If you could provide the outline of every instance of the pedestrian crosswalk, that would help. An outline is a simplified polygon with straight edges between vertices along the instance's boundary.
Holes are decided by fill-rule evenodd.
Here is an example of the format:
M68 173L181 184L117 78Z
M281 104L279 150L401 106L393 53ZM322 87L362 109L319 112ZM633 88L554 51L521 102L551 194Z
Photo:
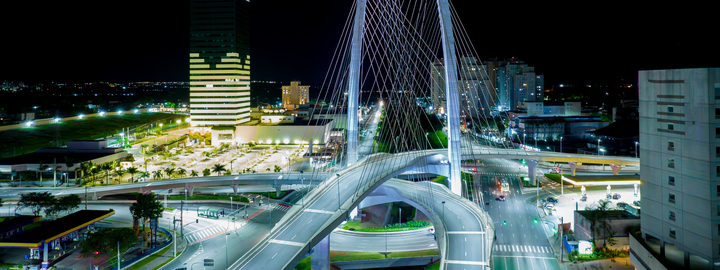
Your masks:
M208 239L212 237L216 236L226 231L227 228L217 225L205 229L197 231L190 234L185 235L186 242L191 245L195 244Z
M274 210L281 211L285 212L291 208L291 206L283 204L278 204L274 209Z
M536 246L514 245L495 245L492 249L496 252L512 252L535 253L551 253L553 252L550 246Z

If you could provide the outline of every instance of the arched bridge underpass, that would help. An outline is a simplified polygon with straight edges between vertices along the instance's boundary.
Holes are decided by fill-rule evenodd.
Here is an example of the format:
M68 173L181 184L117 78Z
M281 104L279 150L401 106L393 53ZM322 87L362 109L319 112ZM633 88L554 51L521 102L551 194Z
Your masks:
M292 208L264 239L230 267L230 269L291 269L318 243L335 229L361 201L379 186L388 180L406 171L419 171L431 164L436 164L445 159L445 149L417 151L396 154L376 154L365 158L360 162L345 169L337 175L333 176L306 196L305 205L299 204ZM493 235L492 223L482 211L470 202L453 194L445 188L439 191L437 196L451 196L462 202L462 207L473 210L479 217L471 221L462 221L456 214L451 223L461 226L477 226L473 231L474 236L486 239L479 249L477 247L465 257L463 253L450 252L449 239L456 236L452 230L445 236L445 228L442 222L436 224L436 230L443 233L438 239L443 263L449 269L459 268L466 269L485 269L488 264L492 243L492 237L485 238L486 235ZM434 220L442 219L435 205L442 201L432 200L425 207L436 210L431 214ZM381 168L372 175L366 175L366 168ZM416 188L405 192L423 191L422 184ZM358 180L367 178L357 189ZM461 253L465 259L456 258Z

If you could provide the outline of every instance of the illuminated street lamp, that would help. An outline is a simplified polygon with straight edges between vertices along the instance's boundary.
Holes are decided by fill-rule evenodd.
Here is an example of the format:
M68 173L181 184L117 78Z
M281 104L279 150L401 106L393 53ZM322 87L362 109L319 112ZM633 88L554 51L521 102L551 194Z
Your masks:
M78 119L83 119L84 118L84 114L80 114L79 116L78 114Z
M601 140L599 138L598 140L597 146L598 150L598 155L600 155L600 144Z
M52 120L56 123L58 123L60 120L60 118L55 118Z
M635 158L638 158L638 142L635 142Z
M25 125L28 127L32 126L34 123L34 121L29 120L25 122Z
M104 116L106 114L104 113L106 112L103 111L99 112L100 117L101 116Z
M179 125L181 122L181 120L177 120L176 123Z
M117 113L118 114L123 114L123 111L122 110L118 110Z
M137 114L138 112L139 114L139 109L134 109L133 112Z

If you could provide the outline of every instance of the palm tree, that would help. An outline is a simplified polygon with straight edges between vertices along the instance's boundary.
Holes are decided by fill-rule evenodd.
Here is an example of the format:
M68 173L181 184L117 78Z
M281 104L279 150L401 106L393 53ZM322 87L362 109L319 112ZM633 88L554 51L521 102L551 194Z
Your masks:
M115 171L115 175L118 176L118 184L120 183L121 179L124 175L128 173L128 171L121 168L120 168Z
M104 170L106 173L106 185L110 183L109 182L110 170L114 169L113 165L109 163L104 163L99 166L99 169Z
M191 170L190 175L192 177L198 177L199 175L199 173L197 171L193 170Z
M219 176L222 172L226 171L225 166L226 165L219 164L215 164L211 170L213 172L218 174Z
M66 166L66 171L68 174L66 178L70 178L69 177L70 168L74 166L74 159L70 158L69 159L66 155L64 158L64 162ZM66 180L67 182L67 179Z
M167 178L172 178L174 173L175 173L175 169L173 168L165 168L164 170L165 174L169 177Z
M138 172L138 168L134 167L131 167L127 169L127 172L131 174L131 183L134 182L134 174Z
M153 178L156 180L158 180L162 178L163 174L162 170L158 170L153 172Z
M94 186L96 179L95 177L101 172L101 168L98 168L98 166L94 166L90 171L90 173L92 180Z
M141 151L143 154L147 154L147 148L150 146L147 144L141 144Z
M177 171L177 175L179 178L183 178L186 174L187 173L186 169L182 168L179 168Z

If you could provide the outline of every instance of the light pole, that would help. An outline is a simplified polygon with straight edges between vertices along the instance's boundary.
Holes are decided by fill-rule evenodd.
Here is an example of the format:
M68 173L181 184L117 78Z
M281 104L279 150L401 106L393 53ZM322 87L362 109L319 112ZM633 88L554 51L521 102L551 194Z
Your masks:
M601 139L598 139L597 148L598 148L597 153L599 157L600 154L600 145Z
M638 142L635 142L635 158L638 158Z
M525 139L526 135L527 134L523 133L523 145L525 145Z
M87 194L88 186L85 186L85 210L87 210Z
M560 140L560 153L562 153L563 152L562 143L563 138L561 135Z

